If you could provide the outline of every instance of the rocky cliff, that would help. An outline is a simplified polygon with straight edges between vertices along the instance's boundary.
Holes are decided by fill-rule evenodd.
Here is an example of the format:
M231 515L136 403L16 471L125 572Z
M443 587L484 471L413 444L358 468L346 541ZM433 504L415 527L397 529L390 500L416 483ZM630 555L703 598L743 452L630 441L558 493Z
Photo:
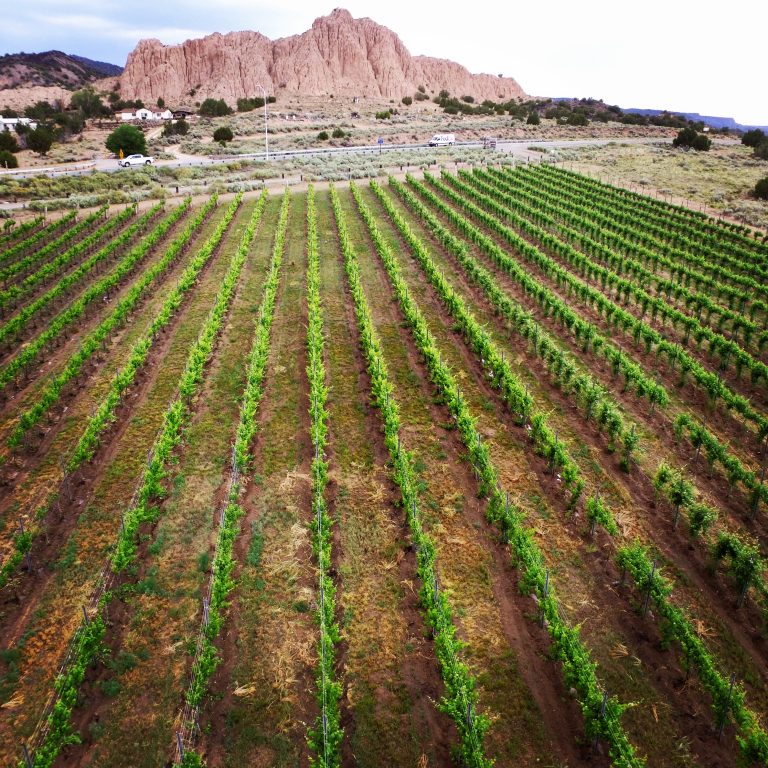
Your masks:
M222 98L234 108L237 98L260 96L258 85L262 85L270 95L291 94L398 99L412 94L422 85L428 94L445 89L455 96L472 95L477 100L503 100L526 97L515 79L484 75L474 75L458 63L421 56L412 56L395 33L367 18L353 19L348 10L336 9L328 16L318 18L309 30L301 34L273 41L258 32L246 31L212 35L169 47L156 40L142 40L130 55L120 80L122 98L154 103L160 96L170 105L211 97Z

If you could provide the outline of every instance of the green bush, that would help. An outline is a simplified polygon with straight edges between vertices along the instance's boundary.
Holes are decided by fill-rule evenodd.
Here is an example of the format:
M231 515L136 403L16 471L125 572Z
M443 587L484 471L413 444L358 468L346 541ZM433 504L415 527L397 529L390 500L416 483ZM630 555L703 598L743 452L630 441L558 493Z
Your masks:
M226 116L232 114L232 110L223 99L216 100L212 98L208 98L203 101L198 110L200 115L209 116Z
M390 119L392 115L392 113L389 109L384 111L378 112L375 114L375 118L379 120Z
M585 114L580 112L574 112L567 118L566 123L567 125L576 126L584 126L588 125L588 120Z
M711 147L711 139L703 134L698 134L694 140L692 146L693 149L697 151L709 151Z
M256 97L254 98L241 98L237 100L237 112L245 112L264 107L265 103L263 97ZM276 97L272 96L267 96L267 104L276 102Z
M764 160L768 160L768 138L759 144L754 148L754 156L760 159Z
M13 153L9 151L4 149L0 149L0 167L5 168L18 168L18 161L16 157Z
M677 136L673 141L673 147L691 148L697 151L708 151L711 146L711 141L707 136L700 134L693 128L689 126L680 130Z
M8 131L2 130L0 133L0 150L11 153L19 152L19 146L14 135Z
M406 96L401 99L402 103L406 106L411 106L413 102L413 98L410 96Z
M88 86L73 93L71 99L71 107L80 111L84 117L89 118L108 115L112 112L102 103L101 99L92 86Z
M213 137L214 141L224 145L229 141L232 141L234 137L232 130L227 126L223 126L218 128L214 131Z
M755 129L745 132L740 140L742 144L756 149L766 138L765 133L760 129Z
M121 125L108 136L105 143L106 147L117 156L122 151L124 156L132 154L146 154L146 139L142 131L137 127L130 125Z
M163 137L184 136L188 134L189 128L188 122L183 117L175 121L167 121L164 126L162 135Z
M533 111L530 112L526 121L530 125L540 125L540 118L538 112Z
M317 139L321 141L326 141L330 138L328 132L323 130L323 131L319 132L317 136Z
M41 155L46 155L52 144L54 139L53 133L47 128L40 126L36 129L28 132L26 136L27 147L31 150Z
M344 130L338 127L334 129L332 133L332 137L336 139L343 138L347 135L346 134Z
M757 182L754 189L754 194L756 198L768 200L768 177L765 177Z
M415 100L418 101L422 101L429 100L429 96L422 91L417 91L414 95Z
M473 97L469 95L465 95L461 97L461 100L469 104L471 104L475 102L474 97Z

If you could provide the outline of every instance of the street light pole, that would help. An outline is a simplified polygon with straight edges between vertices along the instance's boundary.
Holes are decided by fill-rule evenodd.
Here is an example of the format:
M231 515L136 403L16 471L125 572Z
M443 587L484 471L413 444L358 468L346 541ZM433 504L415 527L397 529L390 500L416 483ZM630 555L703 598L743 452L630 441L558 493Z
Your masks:
M264 103L265 125L265 158L268 162L269 157L268 138L268 127L267 94L263 86L257 83L256 87L262 91Z

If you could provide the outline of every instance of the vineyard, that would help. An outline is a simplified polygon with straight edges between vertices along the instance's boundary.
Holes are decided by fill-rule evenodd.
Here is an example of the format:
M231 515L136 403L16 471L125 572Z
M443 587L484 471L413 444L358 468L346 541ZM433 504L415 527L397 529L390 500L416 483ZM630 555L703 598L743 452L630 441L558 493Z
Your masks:
M486 167L316 189L167 203L30 221L0 239L0 764L21 768L204 766L409 766L768 766L768 245L764 235L543 163L497 169Z

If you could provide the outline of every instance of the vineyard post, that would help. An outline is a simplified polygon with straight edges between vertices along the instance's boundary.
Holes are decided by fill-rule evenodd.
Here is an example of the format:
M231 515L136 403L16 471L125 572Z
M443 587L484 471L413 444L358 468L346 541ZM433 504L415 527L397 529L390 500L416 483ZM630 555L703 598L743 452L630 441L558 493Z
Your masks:
M605 717L607 704L608 695L607 691L604 691L603 696L601 703L600 710L600 718L602 721ZM593 745L593 749L596 751L598 748L599 739L599 735L596 735Z
M728 711L730 710L733 691L736 676L733 672L730 677L729 688L728 694L723 712L722 712L718 729L718 740L721 738L728 718Z
M541 606L540 624L542 628L545 626L545 618L544 601L548 597L549 589L550 570L546 568L545 576L545 580L542 597Z
M183 742L182 735L180 731L176 731L176 735L178 752L180 760L183 762L185 756L185 752Z
M84 621L84 624L87 626L90 622L86 606L82 604L82 609Z
M644 599L642 610L642 616L645 617L647 613L649 605L651 594L653 581L657 565L657 561L654 559L649 577L647 590Z
M22 744L22 748L24 755L24 757L27 768L33 768L34 765L29 752L28 748L26 744Z

